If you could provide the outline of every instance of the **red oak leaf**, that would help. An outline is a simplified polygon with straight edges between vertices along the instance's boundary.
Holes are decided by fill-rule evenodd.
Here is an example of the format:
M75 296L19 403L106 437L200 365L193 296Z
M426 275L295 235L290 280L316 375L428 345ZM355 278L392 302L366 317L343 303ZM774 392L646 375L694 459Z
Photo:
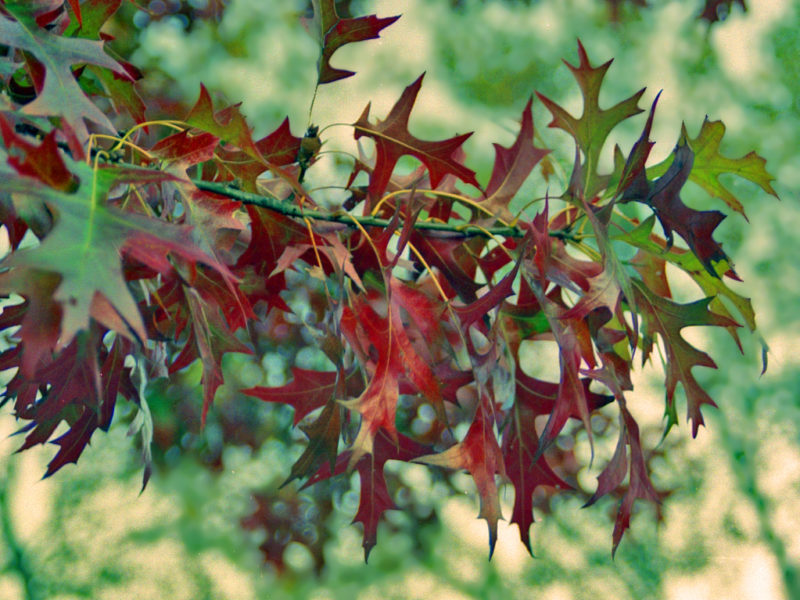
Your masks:
M711 196L720 198L732 209L744 215L744 210L741 203L732 192L719 181L719 176L726 173L734 174L757 184L766 192L777 198L777 194L770 183L774 178L765 170L766 160L753 152L737 159L731 159L720 154L719 147L725 132L725 125L720 121L709 121L707 116L696 138L686 140L695 155L689 179L699 185ZM684 129L683 136L687 137Z
M36 271L28 276L17 292L27 299L18 305L4 307L0 320L0 325L3 329L14 326L21 326L14 336L20 340L22 352L21 360L14 366L19 366L21 374L28 378L32 378L40 365L45 364L49 362L58 342L62 311L59 303L53 300L53 294L59 283L58 274Z
M383 512L396 508L389 493L383 473L385 464L389 460L412 461L428 453L430 449L401 434L390 435L380 430L375 436L372 454L361 455L354 466L359 471L361 491L358 510L353 522L361 522L364 527L363 545L366 561L377 540L377 527ZM340 455L336 461L335 468L332 473L330 466L325 464L311 477L303 488L347 471L353 460L353 452L348 450Z
M296 162L303 138L292 135L288 116L281 123L278 128L266 136L255 142L256 147L264 158L272 165L283 166Z
M583 319L591 312L599 308L607 308L613 314L621 314L620 305L621 292L618 282L608 269L604 269L601 273L588 279L589 287L575 305L560 315L560 319Z
M292 374L292 380L283 386L275 387L258 386L241 390L244 394L255 397L267 402L287 403L294 408L294 424L297 425L305 416L324 405L333 398L337 385L338 374L334 371L327 372L310 370L292 366L291 370Z
M413 287L407 283L392 276L390 283L392 297L408 314L429 346L435 346L437 342L441 342L444 338L444 333L442 317L446 309L440 298L432 298L417 287Z
M183 169L211 159L219 142L219 138L211 133L203 132L196 134L191 134L187 129L159 140L149 151L166 162L177 162Z
M655 216L650 216L624 238L640 250L632 260L632 264L639 272L645 285L658 295L667 298L672 297L665 278L664 263L668 262L677 266L689 275L697 284L705 296L713 298L709 305L710 310L718 314L736 321L729 307L731 304L750 331L754 331L756 326L754 310L750 299L740 295L730 289L718 275L712 275L692 252L679 248L666 249L667 244L663 239L651 232L655 223ZM738 344L737 327L726 327ZM733 277L732 271L727 271L726 276ZM723 297L728 301L724 304Z
M692 168L694 157L693 151L682 136L682 140L675 149L673 162L664 174L652 184L646 202L652 206L667 236L668 246L672 245L672 231L678 232L711 275L719 276L712 262L727 260L727 256L720 245L713 238L713 232L725 217L723 213L716 211L697 211L685 205L680 198L679 193L688 178Z
M74 176L67 168L59 152L54 130L47 134L38 146L31 143L28 138L16 134L11 124L4 114L0 114L0 131L7 149L12 153L8 158L8 163L15 168L18 173L34 178L51 187L69 193L77 184Z
M477 409L474 419L463 440L443 452L422 457L416 461L454 469L464 469L470 472L475 482L480 498L480 510L479 517L487 521L489 532L490 557L492 555L497 537L497 522L502 516L495 474L505 475L505 462L492 425L493 420L488 405L488 399L484 397Z
M368 190L373 202L384 192L389 182L398 159L404 155L411 155L417 158L427 167L432 187L436 187L446 174L450 173L458 177L463 181L479 188L474 172L455 160L452 156L471 133L436 142L424 141L412 136L408 130L409 117L422 83L423 75L406 88L386 119L374 125L369 123L369 114L371 103L367 105L359 119L353 124L356 139L366 136L374 139L377 151L376 163L373 171Z
M400 379L406 377L435 407L442 403L441 391L431 368L416 352L407 335L397 305L389 302L390 315L382 318L362 297L354 297L352 310L344 306L341 322L342 332L367 366L370 372L370 380L366 388L359 397L343 404L349 408L358 410L362 416L362 424L354 444L354 459L358 460L361 454L371 452L375 434L380 429L396 437L395 419L400 387ZM369 360L371 346L377 353L377 361Z
M532 235L535 252L532 260L525 265L529 272L539 283L539 287L547 288L548 284L552 283L574 292L584 292L590 288L590 280L602 272L602 265L594 261L579 260L567 252L564 242L550 235L551 231L558 228L555 223L550 224L549 215L549 203L546 200L544 210L536 216L528 227Z
M336 13L335 0L312 0L315 14L315 21L321 35L321 53L318 63L318 84L328 83L352 76L355 72L331 67L330 62L331 56L341 47L350 43L378 38L381 30L398 20L400 16L381 18L374 15L343 19Z
M68 463L77 463L80 456L97 428L98 416L96 412L89 408L84 408L82 414L66 433L52 441L61 447L56 455L48 465L45 477L48 477Z
M259 192L256 180L263 173L268 170L272 170L280 176L289 176L287 171L277 169L293 164L297 161L303 138L292 135L288 118L287 116L278 128L266 136L254 142L260 156L256 159L252 158L252 154L248 152L225 147L217 148L218 155L225 163L226 167L241 183L242 189L255 193Z
M632 148L623 168L615 195L622 195L623 199L633 196L646 197L647 189L638 189L642 180L641 174L644 169L654 143L650 141L649 137L652 127L655 111L661 92L659 92L653 102L642 133Z
M120 63L128 74L123 76L115 72L91 65L89 66L91 71L100 80L116 110L119 114L123 109L129 113L136 123L144 123L146 119L145 113L146 107L135 86L135 81L142 78L141 72L129 63Z
M536 432L535 419L539 413L528 407L524 401L520 402L519 397L513 408L511 420L503 439L502 448L506 473L515 488L514 506L510 522L518 525L521 539L531 554L530 529L533 522L533 495L537 487L544 485L570 490L570 485L564 482L550 467L542 454L536 458L539 442Z
M491 310L499 305L503 299L509 296L513 293L513 287L521 262L517 262L513 269L497 284L475 301L465 306L453 306L454 311L458 315L465 332L472 325L477 322L482 322L482 320Z
M25 289L25 282L34 272L42 271L59 275L61 280L53 298L60 303L63 311L59 347L65 347L79 330L88 328L90 315L123 335L142 340L147 337L137 305L124 280L121 259L124 254L162 273L172 272L173 265L167 257L170 253L183 258L191 264L201 261L230 276L225 267L198 249L188 238L190 232L188 228L121 210L107 203L108 192L115 184L125 180L125 176L110 168L93 169L84 163L74 163L74 169L81 183L78 189L68 194L43 185L27 176L0 180L0 189L16 193L15 202L24 207L46 207L56 218L55 224L39 246L16 251L4 260L3 266L9 268L0 277L0 290L7 293Z
M628 474L629 484L621 502L616 519L613 534L612 556L615 554L624 533L629 526L633 505L636 499L645 499L659 504L660 498L650 480L640 442L638 425L626 406L625 400L621 396L617 398L620 408L620 434L615 453L609 463L598 477L598 487L594 494L584 506L588 506L596 502L599 498L620 486ZM628 464L626 445L630 448L630 468Z
M308 438L308 443L302 454L292 465L289 477L282 483L283 487L295 479L300 479L313 475L325 458L329 457L329 468L334 468L337 457L342 418L342 408L332 395L326 402L323 409L316 419L311 423L300 427Z
M359 272L354 266L350 249L346 248L336 233L324 233L320 235L314 234L314 243L298 244L287 247L279 259L274 269L270 272L270 276L282 273L287 269L295 267L298 259L303 257L316 266L320 266L325 273L329 273L328 262L334 272L343 272L360 288L364 288ZM322 258L328 259L326 263L319 264Z
M278 213L254 206L248 205L246 209L250 219L251 236L249 244L236 263L234 272L243 279L242 289L253 304L260 300L265 301L270 308L274 307L289 312L289 307L279 294L286 288L286 279L283 270L276 272L281 257L287 248L291 248L301 240L307 240L308 234L306 229L293 220Z
M247 156L260 162L265 162L252 138L251 130L238 108L239 104L233 105L215 112L211 98L205 86L201 83L200 95L196 103L184 120L188 125L209 133L225 141L242 150Z
M221 363L223 354L230 352L253 354L251 350L236 338L228 326L218 305L205 303L194 288L186 288L184 292L185 301L189 311L191 327L189 337L180 354L169 367L169 372L173 373L187 366L199 357L203 366L202 382L203 388L203 404L201 420L204 425L207 413L213 401L216 390L224 383Z
M545 295L540 286L531 276L531 265L526 263L527 270L523 272L529 283L529 288L533 293L549 324L551 332L559 348L559 360L561 373L557 397L541 436L538 454L542 453L555 439L571 415L578 415L585 427L593 453L593 436L589 420L591 408L584 385L579 375L581 361L585 360L590 364L594 362L592 345L584 343L582 330L587 330L586 324L580 321L559 318L564 311L563 303Z
M414 230L409 237L409 241L420 253L428 264L440 270L451 288L447 295L457 295L465 302L470 303L477 300L477 292L482 286L476 282L475 278L479 264L476 258L485 244L483 240L476 238L466 241L459 239L440 239L430 236L423 235L419 230Z
M125 338L117 337L109 352L102 344L98 344L101 357L105 355L100 371L99 405L94 405L93 390L88 390L88 395L80 399L83 405L80 409L82 412L75 422L70 422L70 430L52 442L62 447L48 465L45 477L50 476L67 463L76 463L97 428L107 431L111 423L118 394L122 394L131 402L138 402L138 394L130 379L130 370L124 366L125 356L131 352L131 345ZM59 369L57 376L45 368L39 376L41 384L50 383L50 390L46 402L51 401L50 394L58 395L59 388L68 385L69 376ZM74 356L77 368L96 367L95 359L88 359L79 352ZM146 465L144 484L146 486L150 466ZM93 352L94 348L89 347L88 351ZM37 412L36 419L42 418ZM70 356L69 352L65 351L65 355ZM62 361L60 356L57 363Z
M550 414L553 410L559 395L560 384L537 379L526 374L518 367L515 373L515 381L516 399L518 403L538 416ZM613 397L588 390L591 380L586 377L581 380L589 405L589 411L592 412L613 401ZM568 418L580 419L581 417L578 411L574 409L568 413Z
M532 112L532 97L523 111L520 132L512 147L507 148L495 143L494 145L496 157L491 177L486 189L486 198L481 204L496 215L507 221L512 221L514 216L509 209L509 203L516 194L535 166L550 150L537 148L533 145L534 130Z
M70 462L76 463L97 428L108 428L119 391L131 398L131 389L122 362L130 347L117 339L110 352L106 351L100 340L102 336L95 326L87 335L75 339L50 362L39 369L31 379L39 389L48 389L36 402L17 411L19 417L34 420L25 430L32 429L20 450L28 448L35 444L46 442L62 420L66 420L71 428L53 442L61 447L49 464L45 477L49 476ZM99 366L99 358L103 358L102 371Z

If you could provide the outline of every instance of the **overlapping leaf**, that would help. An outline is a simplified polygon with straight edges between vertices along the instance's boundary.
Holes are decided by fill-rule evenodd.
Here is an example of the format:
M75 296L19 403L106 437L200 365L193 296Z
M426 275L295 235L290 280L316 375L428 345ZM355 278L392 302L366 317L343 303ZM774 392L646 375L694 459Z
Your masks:
M258 398L267 402L276 402L288 404L294 408L294 424L297 425L306 415L323 406L334 397L334 393L337 387L338 374L334 371L316 371L295 367L291 367L292 378L290 382L282 386L276 387L269 387L259 386L241 390L245 394Z
M629 483L619 507L612 538L613 540L612 555L615 553L625 531L629 527L633 504L636 499L644 499L656 503L660 502L660 497L653 486L648 473L641 445L638 425L622 400L620 404L620 416L621 430L615 453L611 460L598 477L598 488L585 506L591 505L604 495L619 487L627 475ZM626 446L630 447L630 465L628 461Z
M108 204L107 195L119 176L111 169L93 170L82 163L75 163L73 167L81 183L75 193L65 193L44 185L35 179L22 177L0 181L0 190L17 194L15 200L21 207L46 205L56 218L53 228L38 247L17 251L2 263L8 270L0 276L0 289L7 293L16 291L28 277L37 272L55 273L62 278L53 298L62 305L63 317L61 324L60 343L64 347L80 329L87 329L90 315L123 334L141 339L147 338L140 314L123 276L120 260L124 252L159 270L172 268L165 256L171 251L193 262L203 260L211 263L215 262L190 243L188 229L161 221L122 211ZM108 302L113 310L109 313L102 299Z
M224 382L222 370L222 357L224 353L233 352L251 354L251 350L236 338L223 317L219 305L202 301L196 290L190 289L185 291L186 304L188 308L191 327L189 337L181 353L170 366L170 372L174 372L187 366L197 358L201 360L203 367L202 381L203 395L202 422L204 423L216 391Z
M486 198L483 202L483 206L493 213L510 222L514 217L508 207L510 202L515 196L537 163L548 154L549 150L537 148L533 144L534 130L532 112L532 97L523 110L520 131L517 138L512 146L505 148L498 144L494 144L496 157L491 177L486 189Z
M359 505L354 521L362 523L364 528L363 543L366 560L377 541L377 528L383 512L396 508L389 493L384 476L384 466L388 460L412 461L426 454L429 449L404 435L390 436L380 431L375 437L372 453L361 456L354 465L360 476L360 496ZM309 479L306 486L317 482L345 472L353 460L353 454L347 450L337 459L333 472L329 465L323 465L318 472Z
M502 515L495 475L505 475L505 464L503 454L494 431L490 409L485 397L478 406L473 420L463 440L443 452L419 458L418 462L455 469L463 469L469 471L475 482L480 498L480 510L479 517L486 520L489 528L489 538L490 558L493 552L497 538L497 524Z
M676 386L680 382L687 397L687 409L688 417L692 422L692 434L696 437L699 426L704 423L700 408L705 404L717 406L697 381L692 372L693 368L699 366L716 368L716 364L706 353L699 350L687 342L680 334L682 328L692 326L716 326L727 327L736 326L736 322L708 310L709 298L686 304L679 304L658 296L639 282L635 282L634 287L647 331L645 339L643 360L647 359L650 354L655 333L661 337L666 355L666 402L671 406L674 401Z
M344 306L341 324L343 333L369 369L369 382L361 396L344 404L362 414L362 423L354 445L354 456L357 461L362 454L372 452L374 437L380 429L392 437L397 435L395 420L401 378L407 377L410 382L434 404L441 403L441 393L432 369L415 351L406 334L397 307L390 304L388 317L383 318L364 300L360 299L354 303L353 309ZM368 360L372 347L377 353L377 361Z
M568 490L571 486L565 482L551 469L543 455L537 456L539 441L536 434L535 419L539 412L531 408L523 398L518 397L512 412L512 416L508 431L504 435L502 449L506 474L515 488L514 505L510 522L518 525L522 542L531 554L530 529L533 522L533 495L538 486L550 486Z
M694 435L702 421L702 406L714 403L695 378L694 367L714 367L712 359L682 336L688 326L722 326L737 336L732 312L754 330L752 305L722 282L735 274L714 235L723 214L686 207L679 196L689 179L743 214L741 201L720 179L726 173L737 174L774 194L763 159L752 153L734 160L720 153L724 125L707 120L694 140L684 134L671 158L648 168L655 103L630 153L615 147L613 173L598 172L600 156L613 128L637 112L642 91L606 110L598 104L610 61L594 68L580 42L577 66L568 65L582 92L584 109L578 118L540 94L553 116L551 126L565 130L576 142L576 158L560 198L567 206L550 216L550 201L536 217L512 213L525 182L548 151L535 146L531 99L523 109L519 132L511 147L495 145L495 161L486 191L471 198L458 189L457 180L479 188L474 172L465 166L464 133L438 142L412 136L408 121L422 85L422 76L404 90L385 120L370 123L370 104L354 124L355 138L369 137L376 145L374 160L359 156L350 178L347 211L365 199L365 215L326 213L315 192L302 186L310 142L320 145L315 126L303 139L292 135L288 120L257 142L237 105L215 108L205 87L177 133L174 119L136 128L122 142L96 137L88 163L76 138L88 134L86 119L109 130L111 122L82 90L101 83L114 110L126 109L138 122L154 102L138 103L135 68L103 54L101 27L120 5L120 0L2 5L0 33L17 52L0 66L6 81L24 65L37 98L23 109L6 102L0 121L0 216L11 241L9 256L0 263L0 293L22 295L23 302L3 308L0 327L13 346L0 354L0 369L17 369L2 394L27 424L25 447L51 440L61 423L68 424L47 474L79 458L96 429L108 427L119 394L139 405L147 455L153 431L146 426L145 381L133 390L129 355L150 377L169 377L196 360L201 364L203 422L223 378L223 355L278 347L288 357L314 342L335 366L333 371L306 370L293 363L287 385L244 389L245 395L290 405L308 443L287 477L313 483L356 468L362 483L356 521L363 524L365 555L374 546L382 513L395 507L384 471L387 460L414 461L469 471L476 484L493 551L500 517L499 475L515 486L512 519L529 551L534 504L576 477L582 457L554 441L572 433L570 419L585 430L591 443L611 411L621 416L617 452L602 470L592 502L606 493L622 497L612 538L614 551L629 526L635 499L659 500L648 476L643 436L626 403L635 351L650 359L656 340L664 346L668 427L673 424L678 383L685 391ZM376 36L397 17L340 18L332 0L314 0L321 46L318 83L328 83L353 74L329 64L337 48ZM673 302L665 265L677 265L694 280L708 298L690 304ZM525 361L546 341L558 347L557 375L552 382L536 378ZM402 156L415 157L422 165L409 175L395 171ZM622 204L631 202L654 214L640 224ZM257 448L259 434L250 431L247 443ZM657 217L667 239L652 232ZM515 228L497 227L497 221L515 221ZM56 104L53 85L65 91ZM672 243L676 233L689 248ZM81 77L86 64L94 77Z
M72 66L89 63L110 70L125 78L130 77L122 65L105 53L102 41L63 37L41 28L37 25L27 7L20 3L7 3L6 8L16 20L0 17L0 37L6 45L30 52L45 68L44 83L35 100L24 107L23 112L28 115L61 117L78 136L80 140L86 141L88 134L84 118L112 132L116 131L110 120L81 89L72 72Z
M421 87L424 74L406 88L386 119L373 125L369 121L370 103L354 125L356 140L366 135L375 141L377 156L368 191L373 200L379 198L386 188L399 158L404 155L412 155L421 161L428 169L431 185L436 188L446 174L453 174L466 183L479 187L474 172L455 160L454 155L471 133L464 134L440 141L424 141L412 136L408 130L408 123L411 111Z

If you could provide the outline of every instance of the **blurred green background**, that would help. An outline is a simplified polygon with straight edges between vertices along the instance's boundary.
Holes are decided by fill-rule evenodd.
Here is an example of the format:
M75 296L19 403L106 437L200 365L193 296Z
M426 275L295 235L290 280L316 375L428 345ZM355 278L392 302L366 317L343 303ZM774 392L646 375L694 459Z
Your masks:
M800 3L790 0L751 0L711 27L698 19L702 1L651 1L646 9L619 1L619 22L611 21L609 3L599 0L484 1L410 0L401 2L349 2L354 14L404 15L377 40L342 48L331 62L356 70L357 76L320 89L312 116L316 124L353 123L371 99L373 116L384 117L404 87L424 71L428 72L412 117L411 131L423 139L475 130L465 147L470 165L485 183L494 157L491 143L511 144L521 111L534 89L574 111L580 108L580 95L561 58L576 63L576 38L580 37L595 65L614 57L600 100L607 107L647 85L642 107L663 89L653 129L653 162L672 151L683 121L694 136L706 115L728 125L722 152L738 157L753 149L767 159L781 202L734 178L726 182L742 197L750 221L730 215L716 233L744 281L735 288L753 300L761 333L771 347L769 371L760 377L760 340L743 335L744 356L724 337L689 332L716 357L720 370L697 372L721 408L705 411L708 426L692 441L686 424L670 434L664 454L651 460L656 487L672 490L659 512L642 504L613 561L610 553L615 503L610 499L582 511L585 493L557 497L532 528L534 559L522 548L516 527L502 527L494 559L487 562L487 535L468 476L437 474L419 465L388 466L397 504L407 510L389 513L367 567L363 561L360 527L350 525L358 503L358 487L339 480L298 495L294 485L278 491L300 449L301 434L288 432L292 411L237 394L242 387L283 384L291 363L311 367L320 358L311 350L268 349L263 360L227 355L225 380L203 432L196 427L200 402L198 365L185 371L181 386L169 389L152 381L147 394L156 425L156 472L142 495L140 463L126 428L134 416L121 407L109 435L97 434L80 461L47 480L39 480L55 449L43 448L12 456L20 441L7 437L19 427L4 408L0 429L0 599L91 599L417 598L451 600L473 598L728 600L800 599L800 281L795 248L800 247ZM123 8L142 33L133 61L147 73L152 86L169 86L178 101L193 103L201 81L231 102L240 102L259 136L270 132L289 114L295 136L307 127L318 48L299 23L304 2L231 0L218 24L170 17L170 2L149 2L152 17L127 4ZM659 439L663 399L656 372L648 369L638 375L639 390L628 400L651 449ZM546 128L548 113L536 100L533 119L544 142L569 163L572 150L567 137ZM309 172L312 186L339 183L348 159L330 153ZM325 149L355 152L351 129L334 126L324 132ZM628 149L643 126L643 115L615 132L615 140ZM578 485L591 493L603 462L579 472ZM720 209L697 191L686 190L689 202ZM503 491L504 515L510 516L513 489ZM588 462L580 438L575 451Z

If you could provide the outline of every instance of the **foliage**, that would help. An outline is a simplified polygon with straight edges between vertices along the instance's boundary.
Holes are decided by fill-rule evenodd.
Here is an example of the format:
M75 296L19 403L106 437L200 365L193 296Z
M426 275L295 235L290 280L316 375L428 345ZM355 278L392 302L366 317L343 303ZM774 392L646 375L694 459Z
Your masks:
M620 501L612 540L615 552L639 498L659 502L632 403L631 371L638 352L644 364L658 352L665 366L665 436L677 420L677 386L683 389L694 436L703 422L701 407L715 403L694 376L694 366L716 367L713 359L683 336L686 327L725 328L739 345L738 327L756 330L751 303L727 285L739 277L714 233L726 213L689 207L680 196L690 180L732 211L744 213L742 201L718 176L736 174L775 195L763 160L753 152L735 160L719 152L725 125L706 119L692 138L685 126L670 157L648 166L656 99L632 149L613 148L613 170L602 169L601 153L616 126L639 113L642 90L606 109L600 106L601 89L611 61L595 66L579 41L577 64L566 62L582 94L583 107L578 118L545 95L537 95L553 116L549 126L564 131L575 143L574 162L558 182L560 167L533 126L532 97L522 110L517 138L509 148L496 144L493 170L485 187L467 165L463 145L470 133L429 142L410 133L409 122L424 76L407 86L384 120L373 121L370 103L352 126L355 139L367 138L375 145L372 157L360 148L343 183L349 198L337 207L303 181L323 158L323 129L309 123L303 137L294 136L288 120L258 140L236 105L219 107L204 86L189 112L179 112L146 86L147 77L108 48L102 28L115 20L121 1L7 2L0 5L0 24L9 50L1 63L5 91L0 126L4 144L0 204L11 251L1 264L0 292L9 298L0 325L13 344L0 355L2 369L17 369L3 395L26 425L23 449L49 441L66 422L47 475L78 459L97 429L109 428L119 395L140 408L132 431L139 432L146 463L154 433L146 392L154 385L173 385L194 362L201 366L203 423L224 380L222 357L313 345L318 350L315 368L292 364L293 380L283 386L244 388L243 394L294 407L294 422L309 440L286 483L300 478L308 485L357 470L361 484L356 521L362 523L365 555L373 548L384 512L395 508L383 469L388 461L414 462L470 472L480 497L480 517L488 521L491 555L501 516L497 481L509 480L516 491L511 518L528 550L535 503L570 486L556 441L570 419L582 424L591 445L600 420L618 416L618 443L588 504L612 492ZM398 17L340 17L332 0L319 0L307 25L320 39L317 86L354 75L331 58L340 46L374 38ZM702 298L684 304L673 299L667 274L674 267L694 281ZM553 381L538 378L534 368L555 341L559 376ZM562 192L531 199L522 190L533 173ZM271 520L266 500L258 510L245 526ZM408 155L421 164L408 170Z

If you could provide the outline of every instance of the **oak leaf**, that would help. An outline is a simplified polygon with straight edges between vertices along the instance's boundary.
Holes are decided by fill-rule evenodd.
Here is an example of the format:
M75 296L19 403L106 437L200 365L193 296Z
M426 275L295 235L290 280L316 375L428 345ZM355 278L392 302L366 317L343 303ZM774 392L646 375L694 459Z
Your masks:
M0 289L7 293L16 291L31 274L43 271L57 274L62 278L53 298L62 305L63 315L59 345L65 347L78 331L87 328L90 315L104 322L102 301L95 298L99 294L109 302L122 324L116 328L121 334L144 340L146 336L139 311L123 277L121 261L123 253L132 256L160 271L172 269L165 256L172 251L192 262L203 260L212 265L215 261L199 250L187 239L190 231L186 228L121 210L107 203L108 190L119 180L113 169L94 170L82 163L74 163L73 168L81 183L75 193L67 193L48 187L29 177L0 180L0 190L15 193L15 204L45 206L56 216L55 224L39 246L17 251L2 262L7 271L0 276Z
M375 165L370 181L368 191L374 203L384 192L391 178L398 159L404 155L412 155L421 161L428 169L431 185L435 188L447 174L455 175L465 182L480 188L474 172L455 160L453 156L456 151L472 133L464 134L441 141L424 141L412 136L408 130L408 120L423 80L424 74L405 89L385 120L372 125L369 121L371 103L367 105L358 120L353 125L356 139L366 136L372 138L375 142L377 153Z
M531 98L523 110L520 131L513 145L507 148L495 143L495 161L490 179L486 189L486 198L481 204L496 215L509 222L513 220L514 216L509 209L509 204L538 162L551 151L544 149L536 148L533 143L534 135L534 128L531 108L533 103Z
M539 412L530 408L525 401L518 399L512 410L512 414L508 428L503 438L502 449L506 474L515 488L514 505L510 522L518 524L521 540L531 554L530 529L533 522L533 494L539 486L550 486L567 490L572 487L554 472L543 455L536 456L539 444L539 440L536 432L535 419Z
M666 358L666 398L669 406L673 405L676 387L678 383L682 385L687 398L687 409L688 417L692 422L692 436L696 437L699 427L704 422L700 408L705 404L717 406L697 381L692 373L692 369L697 366L716 368L716 364L706 353L699 350L687 342L681 335L681 329L690 326L715 326L730 327L738 325L730 319L714 313L708 310L711 297L687 304L680 304L658 296L639 281L634 279L634 289L647 332L644 339L643 361L647 360L651 352L654 336L657 332L663 341Z
M597 171L600 154L608 136L615 127L624 120L641 112L638 102L644 92L643 88L630 97L607 109L602 109L599 105L600 88L607 71L613 61L609 60L598 67L592 66L582 43L578 40L578 54L579 62L576 66L564 61L576 80L583 96L583 112L580 117L574 117L549 98L537 92L538 96L554 117L548 127L560 128L572 136L583 155L583 163L577 163L576 174L579 170L584 178L581 182L583 195L590 199L607 185L609 177L600 175Z
M725 132L725 125L720 121L709 121L707 116L696 138L688 138L687 142L694 154L694 161L688 178L699 185L710 195L721 199L732 209L744 216L745 212L741 203L732 192L719 181L720 175L728 173L737 175L758 185L766 192L777 198L777 194L770 184L774 178L765 170L766 160L753 152L735 160L724 156L719 151L720 144Z
M505 464L503 454L494 431L491 409L488 405L488 398L484 397L479 403L473 420L464 439L441 453L428 455L417 459L418 462L455 469L463 469L469 471L475 482L480 498L480 510L479 517L486 520L489 528L489 557L493 554L497 537L497 522L502 517L497 485L495 475L505 475Z
M330 60L335 51L346 44L378 38L380 31L398 20L400 16L380 18L375 15L371 15L354 18L340 18L336 11L335 0L313 0L315 26L319 28L321 48L321 53L318 63L318 84L330 83L354 75L353 71L335 68L330 65Z
M345 451L337 459L333 471L328 464L323 464L303 487L311 485L317 482L345 472L352 466L360 473L360 493L359 506L353 522L361 522L364 528L363 543L366 561L377 540L377 527L383 513L396 507L389 493L384 474L384 466L389 459L410 462L428 453L430 449L401 434L391 435L382 430L377 432L374 439L373 451L358 458L354 465L352 450Z
M0 15L0 37L6 45L30 52L45 69L44 82L35 100L24 106L22 112L29 115L62 117L83 143L89 138L84 118L112 132L116 132L110 120L87 96L81 89L72 71L72 66L78 64L92 64L112 71L125 78L131 78L123 66L104 52L104 42L59 36L39 27L27 7L22 4L5 4L5 10L13 16L14 20Z

